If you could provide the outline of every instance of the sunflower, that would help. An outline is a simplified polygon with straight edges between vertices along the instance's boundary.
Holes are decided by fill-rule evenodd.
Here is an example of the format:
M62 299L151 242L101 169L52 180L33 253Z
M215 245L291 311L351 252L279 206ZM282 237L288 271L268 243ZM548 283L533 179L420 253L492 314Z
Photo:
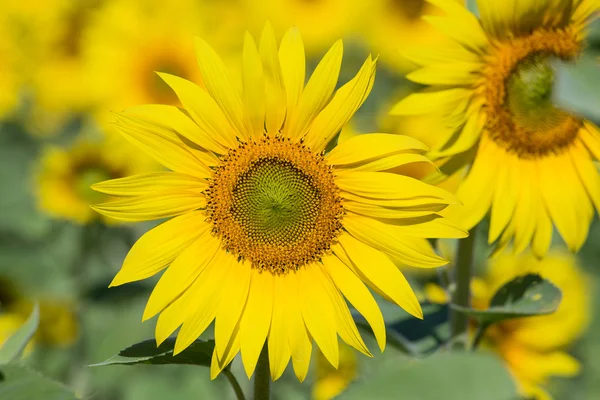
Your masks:
M598 0L580 0L508 1L478 0L480 20L461 6L449 0L428 0L446 12L445 17L427 17L428 21L454 40L454 45L441 48L421 48L408 51L406 55L423 67L407 76L414 81L431 86L421 93L413 94L396 105L391 113L407 115L425 115L439 120L444 129L436 132L437 140L430 156L443 161L442 171L449 175L468 164L470 168L457 193L464 205L460 214L466 228L474 227L490 210L491 218L488 240L502 249L513 240L517 253L530 245L538 257L544 256L550 246L553 223L572 252L578 250L585 241L594 212L600 207L600 177L593 161L600 159L600 130L593 124L554 106L552 93L554 82L553 59L574 60L581 53L584 43L586 26L598 15L599 5Z
M210 376L215 377L240 351L247 375L251 376L266 341L273 380L279 378L291 358L297 377L302 381L307 373L313 339L331 364L337 368L339 357L337 335L364 354L370 355L355 326L343 296L363 314L372 327L382 350L386 341L382 316L365 283L420 319L423 311L408 283L394 262L424 267L440 266L447 262L435 254L425 238L443 236L462 237L466 234L435 213L456 200L447 192L393 172L394 167L424 159L425 146L406 136L379 134L359 135L343 142L325 155L324 150L367 98L373 83L376 63L369 55L356 76L334 93L342 58L342 43L338 40L321 60L305 87L305 56L301 38L296 28L287 31L278 49L271 25L265 26L258 48L250 35L245 35L241 90L233 85L224 63L204 40L196 39L197 58L206 91L190 81L168 74L160 75L176 92L185 109L159 105L141 106L117 115L117 123L124 135L174 172L129 177L96 184L94 190L123 198L93 207L105 216L130 221L175 217L148 232L133 246L111 286L147 278L167 268L151 295L144 313L144 321L160 313L156 327L156 341L160 344L179 327L174 353L184 350L215 321L215 348Z
M144 155L131 155L123 145L129 145L119 137L113 135L103 139L95 140L81 138L68 148L64 148L53 145L46 147L39 163L39 170L36 177L38 202L40 209L52 216L84 224L98 219L98 215L89 207L90 202L106 201L107 197L90 189L90 185L100 180L127 176L133 173L147 172L156 168L153 161ZM105 218L105 223L111 220Z
M425 0L373 0L368 10L368 21L365 25L365 31L368 41L373 48L380 52L382 62L401 72L414 69L415 65L402 55L402 50L410 46L438 44L443 43L446 37L421 18L426 15L438 15L442 12L439 8Z
M359 368L358 364L358 360L355 353L352 348L343 344L340 348L340 359L338 368L333 368L321 352L318 353L315 371L315 381L312 392L312 396L313 400L330 400L341 394L357 377Z
M190 31L210 34L210 41L217 44L219 48L225 50L229 48L230 37L235 34L237 28L235 23L237 15L232 5L214 5L207 1L182 0L169 5L157 0L121 0L106 3L97 13L95 25L91 28L85 42L86 72L89 78L89 84L93 91L99 93L100 103L96 114L100 122L104 125L108 109L121 109L144 103L180 105L179 101L167 85L156 75L155 71L167 72L195 81L201 81L193 55L193 42L189 36Z
M354 0L266 0L258 2L250 0L241 0L245 3L251 22L255 21L262 26L266 20L271 21L275 24L275 29L282 32L290 26L296 26L302 32L306 52L309 56L320 54L328 48L332 42L338 38L355 34L363 24L363 18L370 10L372 6L369 2Z

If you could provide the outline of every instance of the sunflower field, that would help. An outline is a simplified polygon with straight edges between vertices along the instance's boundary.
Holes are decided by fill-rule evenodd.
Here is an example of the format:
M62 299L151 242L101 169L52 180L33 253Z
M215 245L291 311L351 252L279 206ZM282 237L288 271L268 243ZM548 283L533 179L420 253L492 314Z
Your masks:
M600 398L600 0L4 0L0 2L0 400L162 400L166 399L313 400L590 400Z

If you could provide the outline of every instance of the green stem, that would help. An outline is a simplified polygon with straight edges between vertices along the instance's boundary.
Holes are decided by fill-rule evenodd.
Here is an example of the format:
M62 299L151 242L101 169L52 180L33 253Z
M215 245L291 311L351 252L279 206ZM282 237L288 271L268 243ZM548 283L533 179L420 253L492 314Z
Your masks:
M263 348L257 364L254 376L254 400L270 400L270 386L271 382L269 361L268 354L268 348L266 343Z
M226 377L231 385L233 390L234 390L237 400L245 400L245 397L241 387L238 382L234 375L232 373L229 368L226 368L223 372L223 373Z
M452 303L464 307L470 307L470 283L473 271L473 259L475 243L476 227L469 232L469 237L459 241L457 256L457 262L454 271L454 289L452 297ZM464 340L457 340L467 334L468 326L468 316L461 312L451 309L450 316L450 326L454 347L464 349L465 345Z

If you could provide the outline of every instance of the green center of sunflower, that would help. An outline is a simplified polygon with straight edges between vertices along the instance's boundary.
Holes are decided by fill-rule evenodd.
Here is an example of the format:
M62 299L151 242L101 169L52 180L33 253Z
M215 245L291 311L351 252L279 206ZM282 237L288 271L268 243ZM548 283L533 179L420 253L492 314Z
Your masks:
M555 76L551 61L554 57L566 60L575 58L581 49L580 41L576 33L570 30L541 30L533 31L531 35L517 38L498 44L496 51L488 57L487 65L484 71L484 84L488 120L486 126L486 131L496 143L523 158L534 158L551 152L555 152L568 145L575 139L582 123L579 119L553 105L553 91Z
M321 155L315 154L301 144L286 139L266 137L260 141L242 144L228 153L216 169L209 188L205 193L207 197L207 214L213 225L215 233L220 236L227 250L251 262L254 267L276 274L286 273L318 260L329 250L341 229L341 221L344 213L338 189L334 182L332 170Z
M535 56L520 63L509 79L507 85L507 104L516 121L522 126L529 129L548 128L552 125L558 125L568 115L553 105L552 97L554 82L554 70L545 56Z
M75 191L84 201L90 204L94 204L99 203L105 200L106 195L92 190L90 186L96 183L112 179L112 175L104 169L99 167L86 167L76 173L75 182Z
M257 241L263 243L284 243L292 238L296 238L304 232L313 228L316 221L315 209L319 202L320 195L318 190L312 183L312 179L290 163L274 158L265 158L257 161L245 173L241 174L233 191L232 215L240 223L247 227L247 233Z

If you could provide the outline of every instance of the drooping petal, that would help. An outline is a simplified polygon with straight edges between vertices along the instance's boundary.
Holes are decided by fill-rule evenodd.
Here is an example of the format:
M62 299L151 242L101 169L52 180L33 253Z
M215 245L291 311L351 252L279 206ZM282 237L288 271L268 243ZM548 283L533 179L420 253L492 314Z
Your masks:
M291 357L291 352L288 339L287 326L287 322L288 304L285 302L286 296L283 292L288 289L285 281L279 277L275 277L274 282L274 290L273 313L268 340L268 352L271 375L273 381L277 380L283 373Z
M386 342L386 333L384 321L379 307L371 294L360 278L345 265L335 256L323 257L323 262L324 268L335 284L352 305L360 312L367 321L371 327L381 351L384 350Z
M423 315L421 307L415 294L404 276L396 266L381 252L353 237L349 234L342 234L339 238L339 243L357 269L363 275L382 292L384 293L398 305L410 314L418 318L422 319Z

